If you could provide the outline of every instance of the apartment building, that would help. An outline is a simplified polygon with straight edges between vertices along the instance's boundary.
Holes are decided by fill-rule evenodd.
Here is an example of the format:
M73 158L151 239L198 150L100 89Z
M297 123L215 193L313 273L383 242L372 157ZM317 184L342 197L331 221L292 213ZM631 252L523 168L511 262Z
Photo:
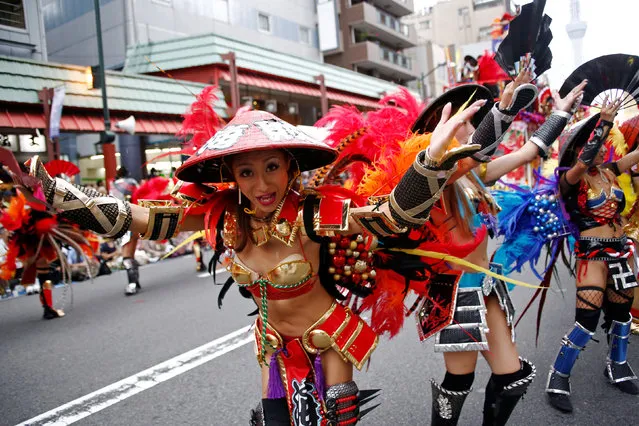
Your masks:
M0 55L47 61L47 48L45 40L45 35L41 10L41 0L2 0L0 3Z
M325 62L399 84L404 84L416 78L417 71L411 58L405 54L405 50L416 45L417 39L414 28L401 22L401 18L414 12L413 0L318 0L320 43ZM334 33L324 30L334 26ZM325 43L325 39L331 39L332 43Z
M172 39L211 33L249 43L258 44L265 48L317 61L322 60L318 45L316 5L314 0L100 0L105 62L107 67L116 68L123 66L128 46L166 41ZM42 0L49 56L53 61L83 65L92 65L97 63L94 5L93 0Z
M436 96L442 93L443 88L448 82L446 67L458 61L466 55L477 57L487 50L492 51L498 41L494 40L491 34L494 20L501 17L505 13L514 13L515 7L511 0L442 0L432 6L418 11L402 19L403 23L415 29L417 41L417 46L408 50L406 54L412 58L418 72L418 81L411 83L410 87L421 90L423 96ZM449 58L444 54L444 49L448 50Z

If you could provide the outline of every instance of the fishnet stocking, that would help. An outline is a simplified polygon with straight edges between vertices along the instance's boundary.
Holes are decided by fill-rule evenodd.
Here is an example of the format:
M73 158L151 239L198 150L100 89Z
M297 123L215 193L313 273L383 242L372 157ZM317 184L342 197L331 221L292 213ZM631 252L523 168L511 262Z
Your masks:
M606 299L608 303L619 304L632 304L633 300L634 292L634 288L622 290L618 290L611 286L608 286L606 290Z
M593 310L597 310L601 308L603 304L604 298L604 289L600 287L596 286L578 286L576 292L576 308Z

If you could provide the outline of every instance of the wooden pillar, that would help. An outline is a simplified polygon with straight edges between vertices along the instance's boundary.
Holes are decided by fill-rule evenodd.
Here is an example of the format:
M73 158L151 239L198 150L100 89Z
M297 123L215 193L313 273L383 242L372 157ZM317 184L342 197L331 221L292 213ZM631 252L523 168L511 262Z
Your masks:
M325 78L323 74L319 74L321 75L315 76L315 80L319 83L320 89L320 94L321 106L322 116L326 115L328 111L328 104L327 91L325 83Z
M235 115L240 106L240 95L236 62L236 57L234 52L230 52L225 54L220 55L222 59L229 62L230 84L231 101L232 105L229 111L229 116L231 117Z
M57 146L57 138L52 139L49 137L50 131L51 103L53 99L54 89L45 87L38 92L38 98L43 104L45 123L45 143L47 150L48 161L59 158L59 149Z

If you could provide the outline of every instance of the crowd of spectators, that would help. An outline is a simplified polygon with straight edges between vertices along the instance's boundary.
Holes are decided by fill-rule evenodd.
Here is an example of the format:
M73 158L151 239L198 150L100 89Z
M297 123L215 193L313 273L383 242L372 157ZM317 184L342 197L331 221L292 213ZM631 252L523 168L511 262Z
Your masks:
M99 249L92 255L86 258L79 253L71 246L62 247L62 251L71 273L72 281L76 282L88 280L91 276L95 277L110 274L116 270L123 269L121 249L118 241L100 239ZM157 262L167 255L174 257L192 253L192 242L175 249L183 241L188 237L190 233L181 233L175 238L165 241L159 241L139 240L135 253L135 259L141 266ZM4 298L24 294L34 294L40 292L40 286L38 280L34 283L21 283L22 264L18 264L18 269L14 278L8 281L0 280L0 297ZM63 281L61 270L60 259L50 263L50 270L46 277L55 284ZM4 256L6 252L7 232L0 227L0 265L4 260Z

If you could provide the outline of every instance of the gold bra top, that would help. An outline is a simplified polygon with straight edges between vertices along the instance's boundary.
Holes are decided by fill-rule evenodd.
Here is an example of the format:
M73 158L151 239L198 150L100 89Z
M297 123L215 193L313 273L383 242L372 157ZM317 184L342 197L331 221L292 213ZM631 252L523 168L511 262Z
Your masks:
M298 296L307 292L312 288L312 278L316 275L313 270L312 264L305 259L286 260L299 255L293 255L288 257L282 262L265 274L261 274L252 270L242 263L240 259L236 255L227 268L235 281L240 287L244 287L257 298L263 298L265 295L267 299L276 300L286 299Z

